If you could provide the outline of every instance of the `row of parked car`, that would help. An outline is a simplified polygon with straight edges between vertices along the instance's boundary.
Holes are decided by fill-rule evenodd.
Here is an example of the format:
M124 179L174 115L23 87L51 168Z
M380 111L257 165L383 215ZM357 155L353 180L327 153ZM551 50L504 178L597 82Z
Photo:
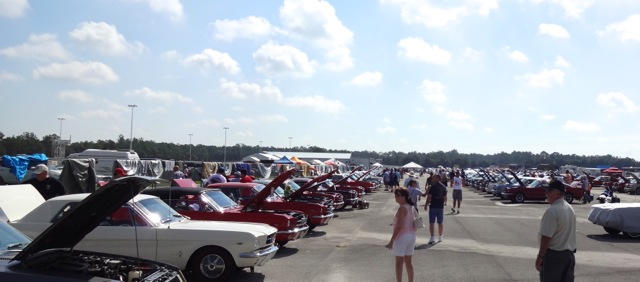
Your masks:
M113 180L93 193L64 195L45 201L31 185L0 186L0 206L9 225L2 223L2 229L14 228L29 237L20 239L0 237L0 248L15 255L15 262L0 272L0 277L5 273L37 273L44 281L59 274L66 276L80 274L99 277L117 280L137 276L141 281L184 281L183 271L190 281L225 281L238 269L265 265L279 249L290 241L302 239L310 230L330 222L337 209L369 207L363 195L379 188L381 183L375 178L364 180L370 172L354 170L343 176L336 171L314 178L293 178L295 168L280 174L272 180L257 180L252 183L233 182L213 184L203 188L194 184L183 187L148 188L156 179L133 176ZM84 255L69 259L70 248L103 254L95 257ZM50 243L33 251L34 243L29 242L31 238ZM140 258L148 264L140 270L134 258ZM45 255L51 249L59 249L53 258ZM143 280L145 276L159 279Z
M468 171L466 181L471 187L499 198L517 203L522 203L526 201L544 201L546 198L545 189L549 184L553 176L536 177L531 177L517 174L510 170L501 170L487 171L483 169ZM571 204L575 199L580 199L585 195L581 185L564 183L566 190L564 200ZM576 179L575 183L579 183L579 179ZM556 179L561 180L561 178Z

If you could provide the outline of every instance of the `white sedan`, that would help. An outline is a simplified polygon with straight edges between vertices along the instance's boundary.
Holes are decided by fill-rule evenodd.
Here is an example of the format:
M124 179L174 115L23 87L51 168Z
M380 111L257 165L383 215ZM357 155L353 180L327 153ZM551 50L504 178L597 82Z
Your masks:
M224 281L238 268L251 268L263 265L272 258L278 249L274 244L277 229L265 224L253 223L203 221L190 220L182 216L158 198L150 195L137 195L105 220L77 245L76 249L117 254L154 260L178 266L187 274L193 275L195 280ZM66 214L89 194L73 194L52 198L45 202L41 199L34 199L42 203L22 217L19 212L8 212L13 218L9 218L9 224L33 239ZM18 198L23 202L19 205L6 205L6 207L17 206L23 207L30 206L23 201L29 201L35 197L21 197L17 194L5 195L0 188L0 196L5 200L11 197Z

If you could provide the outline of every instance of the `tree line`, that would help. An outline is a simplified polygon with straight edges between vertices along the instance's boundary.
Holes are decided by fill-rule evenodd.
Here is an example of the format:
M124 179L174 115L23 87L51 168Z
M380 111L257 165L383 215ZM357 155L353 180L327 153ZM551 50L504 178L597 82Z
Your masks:
M568 164L584 167L594 167L604 165L622 167L640 167L640 162L628 157L620 157L609 155L592 155L588 156L572 154L567 155L556 152L548 153L544 151L537 153L523 151L503 152L487 155L471 153L467 154L460 153L456 150L428 152L404 152L394 151L384 152L335 150L312 146L305 147L301 146L289 148L250 146L240 143L230 146L196 145L157 142L140 138L133 138L133 148L141 158L152 158L188 161L206 161L219 162L224 160L231 161L239 161L245 156L255 153L265 151L317 152L326 153L352 153L352 158L369 159L371 163L379 162L385 165L401 166L410 162L414 162L426 167L436 167L441 165L447 167L488 167L493 165L504 166L514 165L520 167L535 167L541 164L546 164L557 167ZM53 156L53 149L52 142L59 137L55 134L47 135L39 139L34 133L26 132L20 135L7 137L0 131L0 155L11 155L43 153L49 157ZM105 140L74 142L66 147L66 154L81 152L87 149L128 149L131 141L120 134L116 140Z

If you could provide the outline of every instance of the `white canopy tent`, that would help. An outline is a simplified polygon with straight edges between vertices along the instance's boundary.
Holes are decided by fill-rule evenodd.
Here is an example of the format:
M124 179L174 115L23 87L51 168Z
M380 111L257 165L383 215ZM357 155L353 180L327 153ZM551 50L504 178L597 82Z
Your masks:
M402 166L402 168L415 169L423 169L424 167L414 162L409 162L411 163L408 163Z
M374 163L376 164L372 164L371 167L382 167L383 165L379 163Z
M265 162L274 161L280 159L280 158L270 154L266 153L256 153L246 156L241 160L244 162L260 162L267 161Z

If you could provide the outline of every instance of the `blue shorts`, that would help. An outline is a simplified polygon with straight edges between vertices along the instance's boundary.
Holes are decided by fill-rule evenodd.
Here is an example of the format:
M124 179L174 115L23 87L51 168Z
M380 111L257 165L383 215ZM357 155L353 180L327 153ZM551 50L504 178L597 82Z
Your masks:
M442 224L443 222L443 208L429 208L429 223L432 224L436 222L436 219L438 224Z

